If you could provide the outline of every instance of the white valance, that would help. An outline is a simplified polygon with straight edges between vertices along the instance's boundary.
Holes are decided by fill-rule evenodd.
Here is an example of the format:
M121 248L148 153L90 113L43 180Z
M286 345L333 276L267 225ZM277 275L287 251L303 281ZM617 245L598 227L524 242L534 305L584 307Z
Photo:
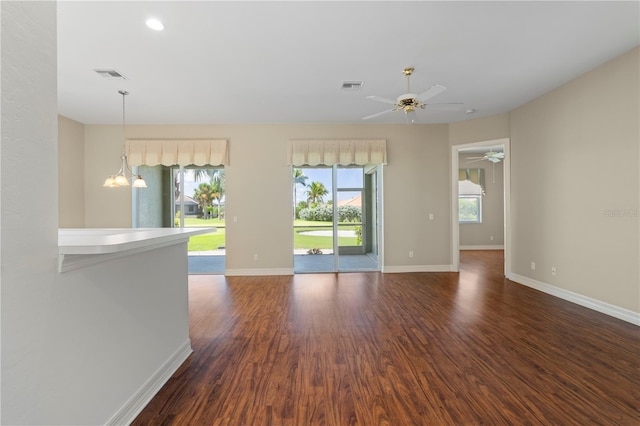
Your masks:
M387 164L386 140L381 139L369 140L331 140L301 139L301 140L289 140L288 164L295 166L315 166L320 165L331 166L335 164L345 166L350 165Z
M125 146L125 151L130 165L135 166L143 165L152 166L160 165L169 166L175 165L186 166L192 165L201 166L207 166L228 165L228 141L223 139L127 139Z
M467 195L484 195L484 190L482 186L473 182L469 180L460 180L459 183L458 194L462 196Z

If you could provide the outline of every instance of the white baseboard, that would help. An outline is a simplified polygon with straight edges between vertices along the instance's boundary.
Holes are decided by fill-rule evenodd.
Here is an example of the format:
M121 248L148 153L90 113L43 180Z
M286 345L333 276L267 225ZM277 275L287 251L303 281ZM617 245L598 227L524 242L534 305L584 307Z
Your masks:
M616 318L640 326L640 313L636 312L613 305L576 293L545 283L523 276L516 274L512 274L506 278L515 282L535 289L579 305Z
M504 245L463 245L459 246L460 251L461 250L504 250Z
M398 273L421 272L453 272L453 265L407 265L405 266L383 266L381 273Z
M130 425L156 394L188 357L192 352L190 339L188 339L183 344L148 380L106 423L106 425Z
M227 276L264 276L287 275L293 275L294 273L293 268L268 268L266 269L226 269L224 275Z

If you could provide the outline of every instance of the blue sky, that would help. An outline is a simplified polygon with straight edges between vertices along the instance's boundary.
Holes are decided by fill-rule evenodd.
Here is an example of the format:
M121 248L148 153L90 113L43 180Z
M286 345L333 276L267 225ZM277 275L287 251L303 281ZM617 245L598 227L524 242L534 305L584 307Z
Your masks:
M325 201L331 200L332 186L332 168L304 168L300 168L308 178L306 182L308 186L313 182L322 182L329 193L325 199ZM341 188L358 187L362 186L361 172L355 171L360 169L354 169L354 173L340 173L339 177L343 180L339 182ZM300 185L296 185L297 200L300 201L306 199L305 193L307 188ZM354 196L354 192L348 192L340 195L338 199L348 199Z
M332 186L332 168L301 168L308 178L306 182L308 186L312 182L322 182L329 193L325 199L327 201L331 200ZM361 180L358 179L359 173L341 173L340 176L344 182L340 182L340 187L357 187L361 185ZM189 197L193 197L194 191L200 182L194 182L193 173L191 169L185 169L185 195ZM307 188L300 185L296 185L297 199L299 201L306 199L305 193ZM346 199L350 198L354 195L351 191L342 195L341 199Z

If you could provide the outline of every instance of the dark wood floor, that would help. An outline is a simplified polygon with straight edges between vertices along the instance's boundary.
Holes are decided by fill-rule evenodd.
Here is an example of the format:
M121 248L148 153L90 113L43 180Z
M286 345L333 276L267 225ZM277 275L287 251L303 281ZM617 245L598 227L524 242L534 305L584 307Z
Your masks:
M368 273L322 274L269 277L190 276L191 339L194 352L138 417L134 425L352 425L519 425L523 424L564 425L640 425L640 328L514 283L502 278L502 251L471 251L461 253L461 273Z

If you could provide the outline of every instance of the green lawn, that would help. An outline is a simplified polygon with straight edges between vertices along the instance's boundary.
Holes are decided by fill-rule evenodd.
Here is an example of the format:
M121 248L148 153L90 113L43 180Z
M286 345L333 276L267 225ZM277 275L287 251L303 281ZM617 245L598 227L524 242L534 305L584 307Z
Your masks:
M329 249L333 249L333 238L330 236L319 236L305 235L300 233L307 231L322 230L332 231L333 227L332 222L324 222L310 221L294 220L294 249L307 249L312 248ZM357 245L356 237L338 237L338 246L353 246ZM354 230L356 225L343 225L339 226L339 230Z
M190 238L188 245L188 251L204 251L215 250L221 247L225 246L225 222L217 219L209 219L185 218L185 227L217 227L216 232L209 234L194 236ZM331 222L326 222L306 221L296 220L294 223L294 249L308 249L312 248L329 249L333 248L332 236L313 236L300 234L300 232L316 230L331 230L333 225ZM356 237L339 237L339 246L352 246L356 245ZM340 226L340 230L351 230L355 229L355 225ZM268 235L267 237L277 241L280 237L277 235Z
M207 227L217 227L215 233L194 236L189 239L188 246L188 251L208 251L217 249L225 246L225 237L226 231L224 220L212 219L184 218L185 227L198 227L202 228Z

